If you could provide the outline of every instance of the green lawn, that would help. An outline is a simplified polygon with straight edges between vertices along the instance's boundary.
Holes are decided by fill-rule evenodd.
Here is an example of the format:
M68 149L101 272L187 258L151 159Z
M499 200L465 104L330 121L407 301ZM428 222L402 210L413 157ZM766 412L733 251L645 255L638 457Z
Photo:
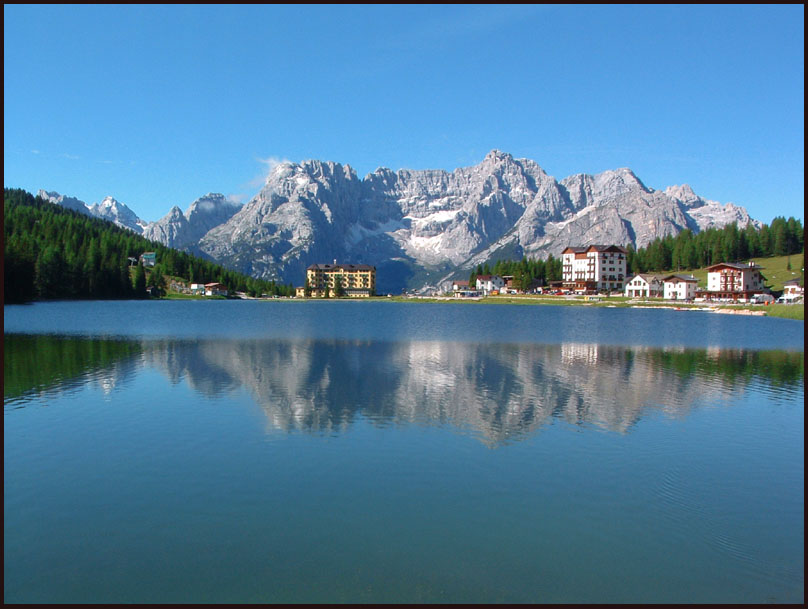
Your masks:
M804 304L775 304L765 307L765 310L768 316L804 321Z

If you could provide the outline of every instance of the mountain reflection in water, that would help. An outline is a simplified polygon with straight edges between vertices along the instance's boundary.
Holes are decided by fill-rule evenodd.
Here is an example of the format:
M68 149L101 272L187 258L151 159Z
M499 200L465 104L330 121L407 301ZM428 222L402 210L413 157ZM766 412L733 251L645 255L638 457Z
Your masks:
M33 337L5 335L4 400L6 408L20 407L33 395L95 383L112 392L146 367L160 370L175 384L185 381L194 392L216 398L246 387L265 413L270 430L333 433L346 429L360 416L376 424L446 424L475 433L486 445L495 446L530 435L555 418L577 425L591 424L610 431L625 433L646 414L657 412L680 418L699 405L732 402L752 383L761 384L771 393L803 391L804 352L746 350L618 347L589 344L499 344L436 341L394 342L326 340L159 340L125 341L43 336Z

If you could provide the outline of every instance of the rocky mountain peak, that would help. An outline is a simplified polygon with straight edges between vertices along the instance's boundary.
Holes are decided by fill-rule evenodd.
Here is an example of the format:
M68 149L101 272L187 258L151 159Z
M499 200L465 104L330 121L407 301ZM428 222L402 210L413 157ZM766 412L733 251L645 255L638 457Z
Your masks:
M111 196L107 196L98 204L102 207L109 208L116 208L120 205L118 201L113 197Z
M270 171L265 182L268 183L275 181L279 181L293 174L298 165L289 161L282 161L284 162L277 163Z
M639 190L645 192L650 192L634 173L630 168L620 168L616 170L608 170L594 176L595 189L604 197L615 197L635 190Z
M231 200L219 193L209 193L192 202L186 210L185 215L189 220L194 216L204 213L214 213L218 210L230 208L240 208L241 204Z
M50 202L61 206L84 214L91 215L89 206L84 202L73 197L62 195L54 191L47 191L40 189L37 194L41 198Z
M163 218L145 227L144 234L147 238L161 242L170 247L194 249L199 240L213 228L226 222L241 209L241 205L230 200L221 193L209 193L192 202L184 214L176 204Z
M96 203L89 207L91 215L108 220L119 226L142 234L147 223L143 221L124 203L120 202L111 196L106 196L100 203Z
M521 163L513 158L513 156L509 154L495 149L488 153L481 163L473 168L473 171L481 174L498 175L512 175L522 173L524 169Z
M504 152L497 149L492 149L485 157L483 162L494 162L513 161L513 158L511 154Z
M306 160L296 167L299 172L316 180L333 178L342 179L358 179L355 172L349 164L344 165L330 161L310 160Z
M676 185L667 187L664 191L666 195L678 201L687 206L701 205L705 204L705 200L698 196L688 184L684 184L680 186Z

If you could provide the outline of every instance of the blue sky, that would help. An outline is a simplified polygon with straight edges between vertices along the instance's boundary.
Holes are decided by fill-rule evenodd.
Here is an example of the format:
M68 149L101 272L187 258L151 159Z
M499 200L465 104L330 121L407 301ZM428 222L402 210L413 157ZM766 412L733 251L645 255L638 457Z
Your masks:
M369 6L37 6L4 5L4 186L53 190L93 203L110 194L130 207L144 220L157 220L175 204L183 208L207 192L220 192L245 201L257 193L269 167L276 161L328 160L351 165L361 177L379 167L448 170L478 164L491 148L534 160L555 179L629 166L647 186L658 189L688 182L701 197L745 206L753 217L768 223L777 215L804 219L804 9L803 5L759 6L563 6L399 5Z

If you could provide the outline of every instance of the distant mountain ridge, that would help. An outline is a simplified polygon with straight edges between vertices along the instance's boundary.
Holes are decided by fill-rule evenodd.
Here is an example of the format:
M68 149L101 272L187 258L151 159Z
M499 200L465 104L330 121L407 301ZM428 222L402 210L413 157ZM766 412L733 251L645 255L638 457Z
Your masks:
M90 205L73 197L66 196L52 191L47 191L40 189L36 195L50 202L81 213L109 221L119 226L133 231L142 235L148 223L140 219L129 207L110 196L105 197L102 202Z
M213 192L197 200L184 213L176 206L158 222L144 223L128 207L109 198L94 207L56 193L39 193L53 202L73 208L84 206L89 214L107 218L159 242L206 256L222 265L256 277L302 284L308 264L335 260L376 265L380 292L437 286L459 272L491 259L501 258L558 256L566 246L605 243L643 247L658 237L677 234L688 227L695 232L736 222L741 226L753 221L743 207L702 199L687 185L669 187L663 191L647 188L629 168L611 170L596 175L578 174L556 181L531 160L492 150L479 165L453 170L391 170L382 167L360 179L350 165L314 160L276 165L259 193L242 207Z

